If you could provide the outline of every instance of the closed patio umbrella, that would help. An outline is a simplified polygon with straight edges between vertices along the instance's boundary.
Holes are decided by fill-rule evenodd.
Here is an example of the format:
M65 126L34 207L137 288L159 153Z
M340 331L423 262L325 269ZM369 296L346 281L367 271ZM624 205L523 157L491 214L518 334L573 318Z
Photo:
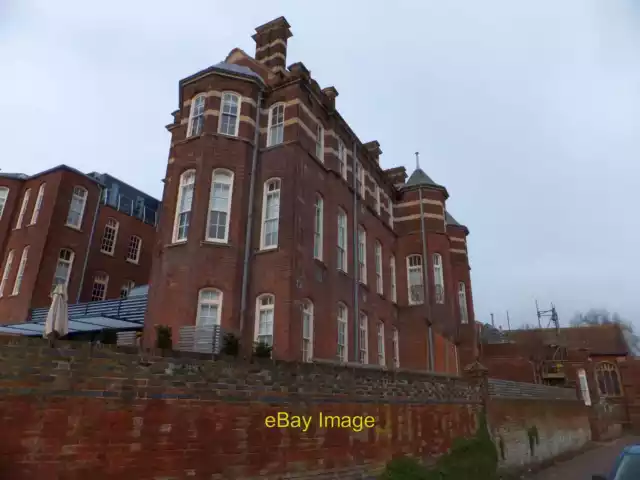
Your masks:
M53 340L65 336L68 332L68 325L69 321L68 316L68 307L66 290L66 286L63 284L57 284L52 295L52 302L47 315L44 332L44 337Z

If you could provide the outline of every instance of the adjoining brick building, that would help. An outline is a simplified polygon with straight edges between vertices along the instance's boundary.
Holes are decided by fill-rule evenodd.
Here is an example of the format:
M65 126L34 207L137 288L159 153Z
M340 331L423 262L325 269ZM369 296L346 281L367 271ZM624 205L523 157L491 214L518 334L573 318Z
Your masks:
M178 334L181 326L215 324L239 334L244 348L259 340L272 343L275 358L305 360L321 358L452 372L475 358L474 318L466 238L469 232L446 211L447 190L418 168L408 179L404 166L383 171L380 165L381 148L377 141L362 142L338 112L336 87L321 88L301 61L286 67L290 25L281 17L257 28L255 58L236 48L222 62L191 75L179 82L179 105L168 128L172 135L150 288L144 340L153 343L154 325L168 325Z
M57 283L66 283L69 303L125 297L134 286L148 284L159 205L159 201L111 176L97 173L84 174L68 166L62 165L31 176L0 172L0 325L28 320L30 309L49 306L53 286Z

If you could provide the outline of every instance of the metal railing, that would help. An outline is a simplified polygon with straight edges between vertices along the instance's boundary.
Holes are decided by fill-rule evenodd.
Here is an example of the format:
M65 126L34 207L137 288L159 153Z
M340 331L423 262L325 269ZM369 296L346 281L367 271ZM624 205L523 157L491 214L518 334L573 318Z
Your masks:
M103 194L101 199L101 203L112 207L119 211L140 219L145 223L153 226L157 226L158 216L158 212L148 207L142 202L133 199L123 194L118 194L115 199L111 199L111 190L107 188L103 190Z
M222 347L222 330L220 326L216 325L210 326L184 326L180 328L178 337L177 350L183 351L203 353L214 354L219 354Z

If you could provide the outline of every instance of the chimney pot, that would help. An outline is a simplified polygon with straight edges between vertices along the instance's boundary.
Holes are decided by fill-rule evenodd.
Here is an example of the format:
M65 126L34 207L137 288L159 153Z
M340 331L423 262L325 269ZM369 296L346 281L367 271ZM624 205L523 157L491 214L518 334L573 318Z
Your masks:
M336 88L332 86L325 88L321 90L327 100L327 101L329 105L332 109L335 109L335 100L338 95L338 92Z
M365 143L364 146L365 148L374 159L379 163L379 158L382 153L379 142L375 140Z
M310 72L302 62L298 62L293 64L288 67L289 71L296 74L306 78L310 77Z

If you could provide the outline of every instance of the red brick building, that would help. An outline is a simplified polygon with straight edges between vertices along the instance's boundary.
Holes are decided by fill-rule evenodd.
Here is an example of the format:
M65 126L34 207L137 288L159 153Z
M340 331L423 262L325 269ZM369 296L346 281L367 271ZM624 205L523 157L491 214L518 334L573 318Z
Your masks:
M197 324L220 324L223 329L239 333L245 347L258 340L271 343L276 358L305 360L321 358L452 372L474 358L474 319L465 228L446 211L447 191L418 168L408 179L404 167L383 170L380 165L381 148L377 141L362 142L339 112L336 87L321 88L301 61L286 67L288 39L292 36L288 22L281 17L256 29L254 58L236 47L224 61L180 81L178 107L168 128L172 135L156 249L154 254L145 340L152 343L153 325L163 324L174 328Z
M134 285L148 284L159 201L108 175L95 173L85 174L67 166L62 165L34 175L0 173L0 323L22 322L28 318L30 309L49 306L53 284L66 283L70 303L124 297Z

